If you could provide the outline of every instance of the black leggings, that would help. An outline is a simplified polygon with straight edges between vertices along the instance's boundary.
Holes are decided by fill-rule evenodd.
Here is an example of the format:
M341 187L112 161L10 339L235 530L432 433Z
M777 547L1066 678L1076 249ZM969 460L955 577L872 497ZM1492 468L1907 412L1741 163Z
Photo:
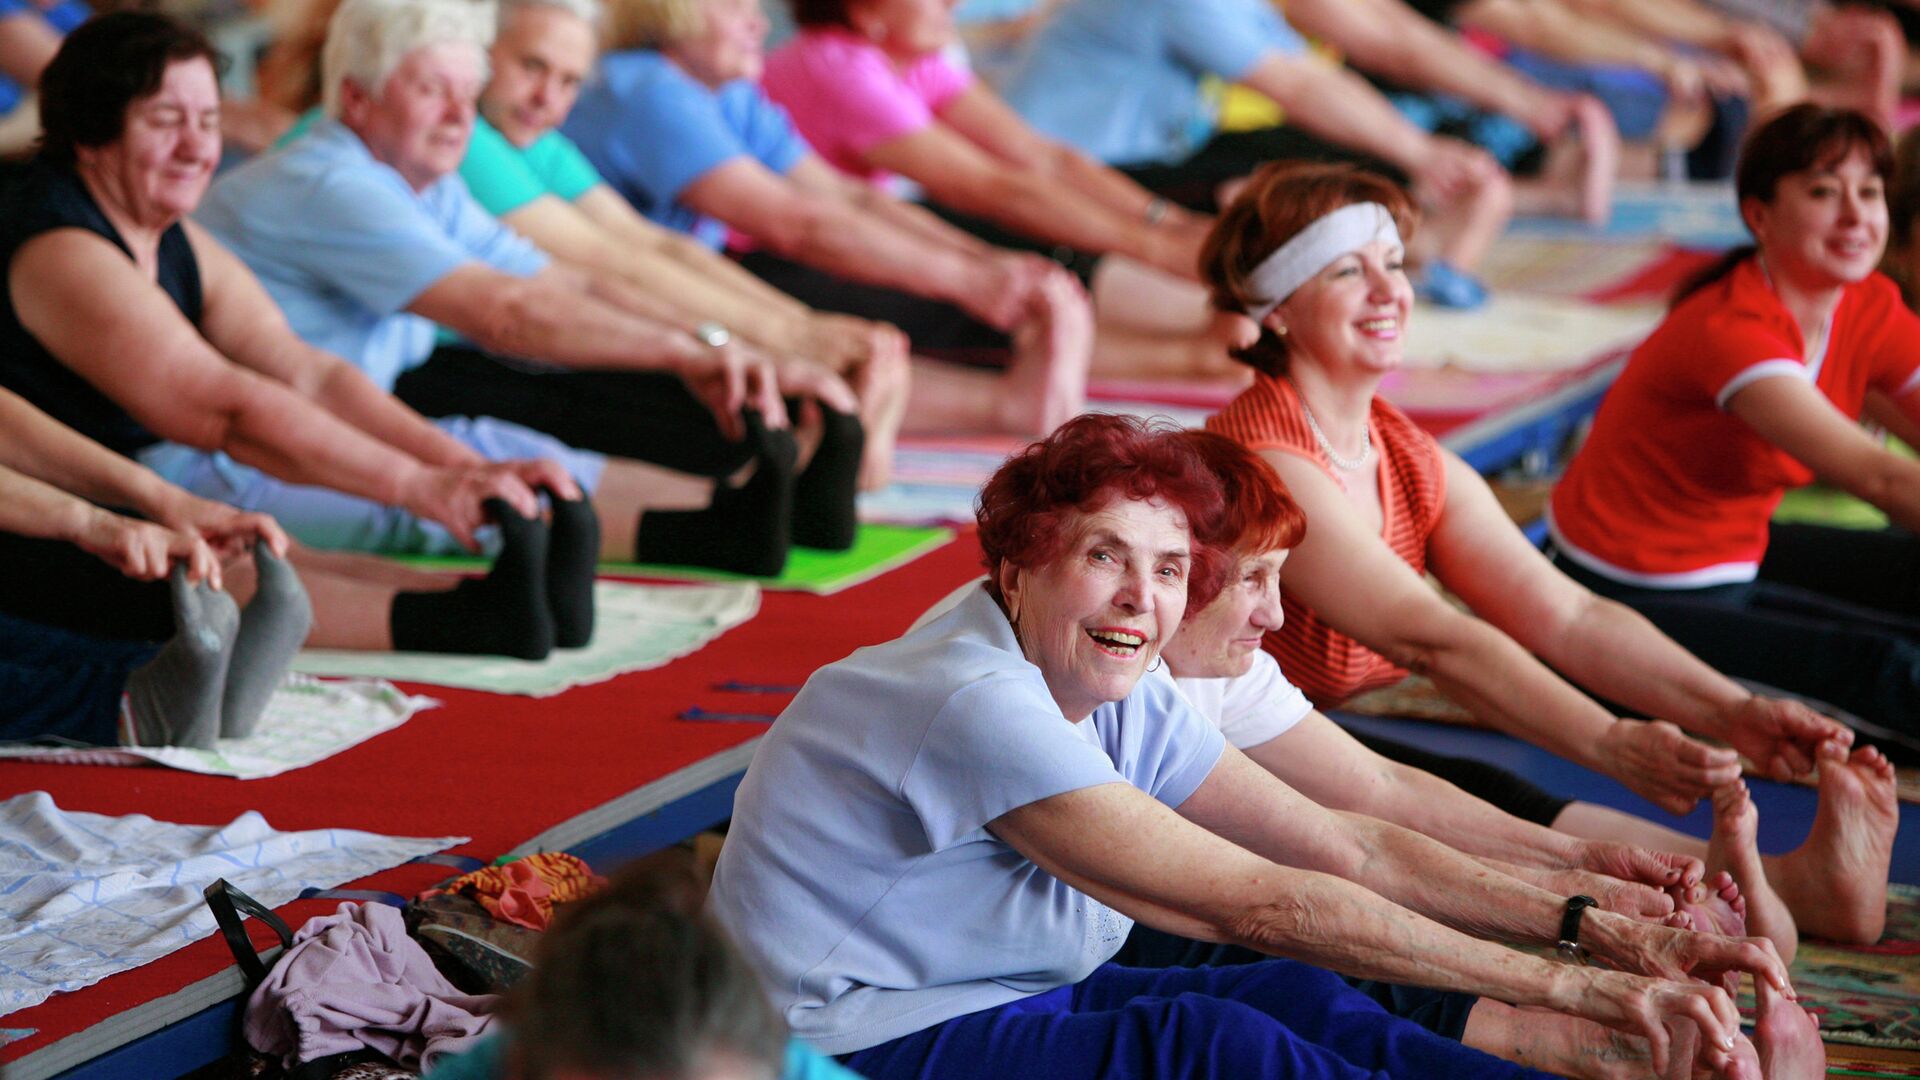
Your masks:
M126 577L106 563L68 543L0 532L0 612L88 635L122 641L161 642L174 636L172 598L166 582L140 582Z
M1645 589L1601 577L1565 558L1556 558L1559 569L1595 592L1633 607L1715 670L1832 705L1909 738L1903 758L1920 746L1920 543L1905 532L1854 530L1812 525L1774 525L1757 581L1692 589Z
M1511 815L1549 828L1571 800L1555 797L1511 771L1473 759L1436 754L1410 745L1349 728L1348 733L1382 756L1428 772Z
M739 264L772 286L814 308L892 324L907 334L916 353L960 362L989 366L1003 363L1012 346L1007 334L983 323L953 304L882 286L854 281L762 251L736 255Z
M674 375L649 372L534 371L510 365L471 347L446 346L436 350L424 365L402 375L393 389L397 397L426 416L492 416L549 434L575 447L656 464L677 471L709 477L727 477L751 460L755 451L749 442L730 442L720 432L712 412Z
M1382 161L1316 137L1291 124L1248 131L1217 134L1187 159L1172 165L1154 163L1124 166L1119 170L1144 187L1191 210L1209 213L1219 212L1216 193L1222 183L1248 175L1260 166L1273 161L1304 161L1357 164L1404 185L1409 180L1404 172Z

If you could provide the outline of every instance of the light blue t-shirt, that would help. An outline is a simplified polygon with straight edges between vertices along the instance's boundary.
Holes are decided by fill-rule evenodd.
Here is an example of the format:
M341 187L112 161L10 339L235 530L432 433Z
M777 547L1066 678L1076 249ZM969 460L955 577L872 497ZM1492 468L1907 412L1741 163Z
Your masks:
M1175 163L1191 155L1211 135L1216 123L1216 103L1202 90L1202 78L1211 75L1230 82L1244 77L1268 54L1297 55L1306 45L1267 0L1069 0L1032 39L1002 88L1006 99L1036 129L1111 164Z
M1127 698L1076 724L1064 719L1038 668L1024 659L1006 617L982 588L950 611L891 643L864 649L815 673L761 743L737 794L730 831L717 868L708 904L765 979L772 999L796 1034L829 1054L845 1054L1084 979L1121 947L1132 921L1049 874L988 832L985 825L1009 811L1061 793L1109 783L1131 783L1173 808L1181 804L1215 767L1225 745L1218 730L1186 704L1168 679L1144 682Z
M562 129L609 185L647 217L664 226L688 233L717 249L725 239L725 226L678 202L685 188L713 169L739 157L752 157L775 174L785 174L811 152L785 112L750 81L734 81L714 90L697 81L655 50L610 53L601 59L597 73L584 87Z
M418 193L394 169L374 159L361 139L337 121L322 119L301 137L224 175L215 182L194 217L249 265L287 316L293 331L308 343L346 358L388 392L401 374L423 362L434 349L436 325L404 310L420 293L462 265L478 262L516 276L532 276L548 265L548 257L475 204L458 175L449 175Z
M425 1072L424 1080L508 1080L506 1055L507 1039L496 1033L483 1039L471 1049L461 1054L441 1058ZM788 1042L780 1080L861 1080L858 1075L797 1039Z

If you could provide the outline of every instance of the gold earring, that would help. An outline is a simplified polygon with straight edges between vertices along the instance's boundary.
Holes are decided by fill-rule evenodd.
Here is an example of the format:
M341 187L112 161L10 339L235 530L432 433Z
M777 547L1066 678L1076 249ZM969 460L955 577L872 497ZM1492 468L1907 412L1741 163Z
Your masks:
M1274 327L1275 334L1280 337L1285 337L1289 331L1286 325L1281 324Z

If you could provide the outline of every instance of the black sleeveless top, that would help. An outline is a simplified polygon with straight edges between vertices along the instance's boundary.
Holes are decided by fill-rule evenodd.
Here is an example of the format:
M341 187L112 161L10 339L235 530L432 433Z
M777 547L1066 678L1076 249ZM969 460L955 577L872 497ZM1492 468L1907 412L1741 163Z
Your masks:
M0 298L0 383L66 425L120 453L129 455L161 441L118 405L64 365L22 326L8 287ZM132 259L132 253L74 171L36 161L0 195L0 283L7 281L16 252L31 239L55 229L77 227L105 237ZM197 263L184 229L177 223L163 233L158 248L158 283L190 322L198 326L202 315L202 287Z

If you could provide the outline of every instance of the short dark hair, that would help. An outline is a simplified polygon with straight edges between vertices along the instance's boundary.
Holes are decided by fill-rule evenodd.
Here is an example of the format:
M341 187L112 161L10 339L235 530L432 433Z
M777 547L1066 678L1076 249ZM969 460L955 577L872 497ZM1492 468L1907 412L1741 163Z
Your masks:
M605 889L582 901L561 907L536 951L533 971L512 992L507 1013L520 1066L528 1080L543 1080L566 1069L614 1077L678 1078L690 1076L714 1055L725 1055L779 1073L788 1033L745 960L702 908L703 889L689 868L639 863L613 875Z
M78 147L106 146L123 135L128 107L158 90L170 64L203 57L219 72L223 64L218 53L201 32L171 17L147 11L121 11L92 19L70 32L40 78L39 95L42 135L39 153L55 165L73 165Z
M800 26L835 26L852 28L846 0L789 0L795 23Z
M1748 198L1769 204L1774 200L1781 179L1795 173L1837 165L1857 148L1865 152L1876 175L1887 182L1894 174L1894 158L1890 138L1878 123L1860 111L1802 103L1783 110L1750 133L1745 139L1735 175L1736 197L1743 211ZM1755 244L1737 246L1712 264L1685 280L1672 297L1673 305L1722 278L1758 250Z

